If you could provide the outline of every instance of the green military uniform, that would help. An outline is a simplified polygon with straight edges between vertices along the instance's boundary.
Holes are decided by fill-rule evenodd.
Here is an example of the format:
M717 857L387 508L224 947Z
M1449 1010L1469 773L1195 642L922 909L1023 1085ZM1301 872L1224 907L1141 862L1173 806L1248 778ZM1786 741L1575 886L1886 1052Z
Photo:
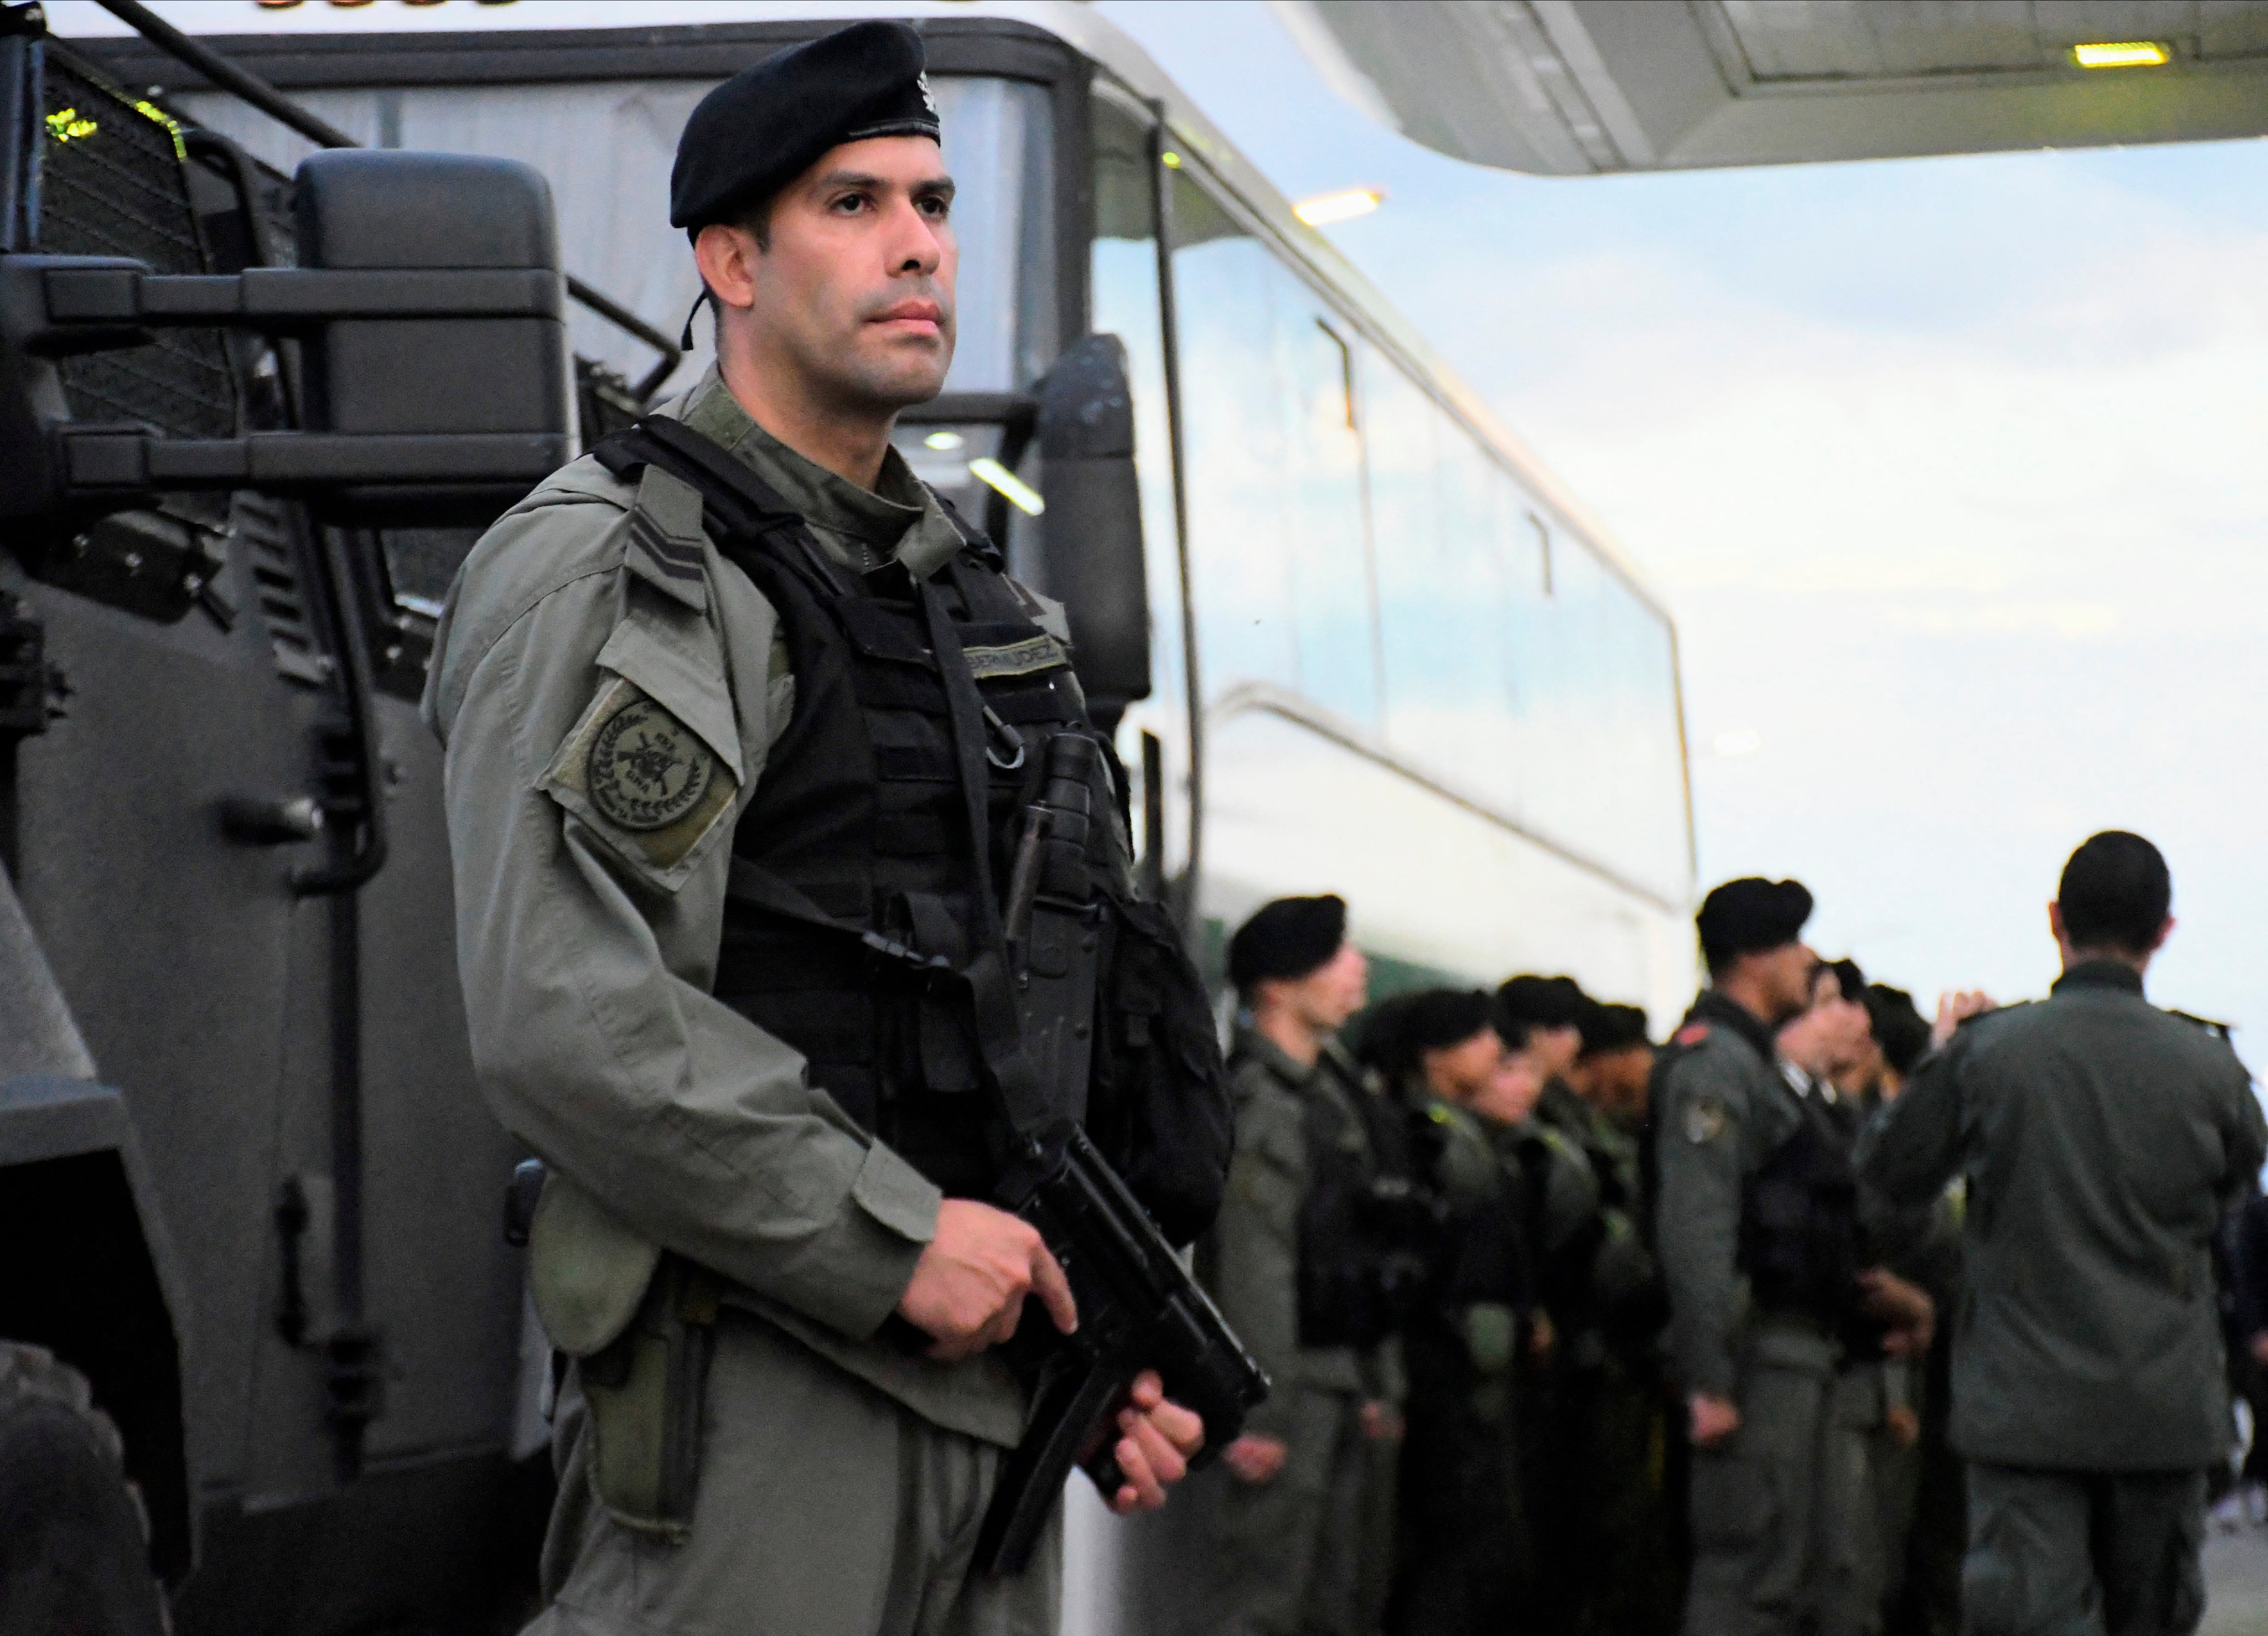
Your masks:
M1880 1554L1872 1539L1875 1512L1863 1457L1854 1457L1853 1424L1866 1416L1865 1382L1846 1375L1834 1321L1822 1308L1768 1298L1754 1288L1743 1252L1744 1198L1752 1181L1808 1128L1822 1146L1840 1144L1825 1110L1800 1093L1778 1067L1772 1032L1738 1004L1705 990L1654 1070L1658 1187L1655 1237L1670 1305L1669 1364L1682 1390L1732 1399L1742 1415L1741 1427L1717 1448L1691 1451L1690 1502L1692 1564L1683 1626L1689 1636L1791 1636L1865 1616L1861 1578Z
M1516 1626L1531 1614L1535 1567L1522 1485L1521 1432L1526 1409L1518 1397L1523 1329L1530 1322L1528 1255L1521 1228L1523 1200L1494 1150L1484 1121L1416 1087L1405 1094L1419 1132L1425 1178L1446 1209L1447 1231L1433 1296L1413 1319L1403 1340L1410 1388L1402 1472L1403 1553L1386 1627L1396 1636L1461 1636Z
M1226 1195L1202 1262L1223 1315L1272 1378L1271 1395L1248 1417L1244 1432L1279 1440L1288 1450L1284 1468L1269 1482L1248 1485L1221 1468L1205 1478L1215 1510L1211 1588L1201 1604L1204 1630L1241 1636L1358 1636L1367 1452L1361 1423L1364 1402L1389 1395L1384 1360L1376 1349L1300 1344L1301 1217L1313 1184L1312 1143L1324 1141L1373 1174L1376 1161L1359 1100L1369 1094L1349 1077L1338 1052L1303 1066L1263 1036L1244 1029L1232 1050L1232 1088L1236 1108L1236 1146Z
M1546 1595L1561 1628L1605 1636L1646 1636L1675 1628L1678 1595L1663 1489L1663 1445L1668 1431L1656 1342L1660 1313L1658 1277L1634 1218L1642 1186L1638 1141L1559 1079L1546 1085L1529 1123L1499 1133L1499 1148L1535 1183L1528 1234L1535 1247L1542 1296L1560 1338L1555 1355L1542 1371L1549 1408L1528 1417L1532 1481L1549 1484L1550 1525L1537 1521L1539 1558L1549 1564Z
M2226 1205L2260 1168L2268 1137L2245 1070L2218 1031L2148 1006L2136 969L2103 959L2069 969L2046 1001L1991 1013L1963 1026L1866 1134L1863 1173L1892 1198L1927 1201L1957 1172L1967 1176L1962 1297L1954 1336L1951 1438L1970 1465L1970 1551L1962 1570L1966 1626L1979 1636L2035 1632L2183 1633L2193 1629L2204 1610L2198 1565L2205 1466L2226 1457L2232 1435L2210 1244Z
M794 1050L713 997L733 830L795 704L776 609L704 537L699 494L655 467L633 488L586 457L554 475L490 529L469 556L436 638L426 716L445 741L462 969L474 1056L496 1111L554 1170L537 1218L531 1273L540 1313L562 1352L588 1359L635 1325L698 1322L711 1350L690 1522L658 1519L638 1466L663 1433L634 1413L591 1414L611 1388L571 1368L556 1419L562 1492L544 1557L545 1632L1039 1632L1053 1629L1057 1588L1055 1546L1022 1578L968 1582L976 1521L1027 1413L1024 1391L992 1353L947 1366L880 1337L935 1227L939 1189L844 1115ZM961 535L894 452L870 493L805 460L755 426L712 372L666 412L724 446L802 512L823 549L860 568L892 558L925 577L961 549ZM708 778L699 799L650 813L609 787L597 739L631 706ZM655 1268L700 1268L699 1289L660 1293Z

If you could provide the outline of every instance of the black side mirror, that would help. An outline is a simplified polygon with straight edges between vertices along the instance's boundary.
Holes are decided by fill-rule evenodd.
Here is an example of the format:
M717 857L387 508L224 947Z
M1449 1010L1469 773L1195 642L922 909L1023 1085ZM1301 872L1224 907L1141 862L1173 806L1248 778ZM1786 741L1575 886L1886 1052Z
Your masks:
M557 251L548 186L532 166L468 155L359 151L321 151L302 163L296 181L301 265L225 275L158 275L126 258L0 254L0 517L26 544L173 491L251 489L302 497L332 521L359 523L484 524L572 455L572 396ZM146 344L154 328L243 328L302 341L301 429L219 438L166 438L138 421L75 422L55 376L55 358Z
M565 327L556 298L547 313L488 316L355 317L321 324L304 342L306 422L310 431L375 439L511 439L513 448L497 447L503 482L456 482L410 476L420 462L412 456L370 483L317 490L308 496L319 515L352 524L483 524L519 499L533 483L520 474L535 465L537 480L571 457L572 374ZM317 152L299 166L293 190L300 266L384 276L489 269L541 276L545 289L558 288L559 258L549 189L538 173L515 162L469 155L343 150Z
M1046 501L1041 526L1043 590L1067 605L1076 669L1097 723L1114 726L1127 704L1152 692L1150 615L1134 438L1133 407L1124 345L1113 335L1087 335L1065 350L1039 387L1038 432Z

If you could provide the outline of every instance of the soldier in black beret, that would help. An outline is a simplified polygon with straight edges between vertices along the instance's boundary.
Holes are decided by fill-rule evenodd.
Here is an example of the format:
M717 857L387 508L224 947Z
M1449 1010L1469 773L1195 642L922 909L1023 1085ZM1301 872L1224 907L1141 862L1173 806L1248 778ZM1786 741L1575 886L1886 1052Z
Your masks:
M1800 883L1750 878L1720 884L1705 896L1695 922L1711 980L1656 1063L1651 1089L1657 1189L1653 1236L1670 1303L1668 1361L1688 1411L1693 1556L1683 1627L1688 1635L1795 1636L1830 1628L1848 1556L1837 1475L1822 1458L1857 1267L1810 1276L1855 1238L1848 1139L1826 1104L1783 1074L1775 1039L1779 1027L1810 1007L1819 960L1800 939L1813 901Z
M493 527L468 556L434 655L428 717L445 741L468 1017L490 1101L549 1168L531 1238L530 1288L565 1367L556 1417L562 1477L546 1557L541 1636L701 1631L1047 1632L1058 1619L1059 1525L1020 1574L974 1573L977 1527L1030 1421L1030 1392L998 1349L1022 1326L1073 1329L1080 1315L1062 1269L1034 1227L993 1205L1012 1132L987 1094L1023 1064L997 1022L1012 998L969 999L1010 962L991 859L1014 853L1023 812L1012 767L1047 765L1054 741L1095 736L1071 673L1061 608L1012 584L993 544L958 521L892 446L896 414L940 391L954 348L954 186L915 29L868 22L766 59L711 92L685 127L669 199L716 313L718 364L690 388L550 479ZM1155 1507L1202 1442L1203 1427L1145 1374L1117 1422L1116 1509ZM1201 1052L1178 1060L1181 1124L1156 1137L1196 1156L1184 1175L1226 1173L1226 1088ZM1097 825L1090 855L1098 883L1132 879L1122 828ZM961 987L914 984L891 961L903 955L967 974ZM1047 1085L1043 1114L1071 1114L1067 1087Z
M1337 1036L1367 998L1368 962L1348 936L1345 902L1329 895L1278 899L1260 908L1231 937L1226 959L1241 1007L1230 1054L1237 1145L1227 1195L1203 1260L1223 1315L1270 1373L1275 1387L1206 1481L1215 1518L1202 1592L1205 1630L1237 1636L1298 1631L1357 1632L1375 1623L1362 1607L1365 1520L1391 1503L1375 1486L1391 1464L1373 1456L1399 1435L1399 1387L1389 1349L1398 1320L1389 1284L1394 1250L1371 1201L1401 1153L1393 1112Z

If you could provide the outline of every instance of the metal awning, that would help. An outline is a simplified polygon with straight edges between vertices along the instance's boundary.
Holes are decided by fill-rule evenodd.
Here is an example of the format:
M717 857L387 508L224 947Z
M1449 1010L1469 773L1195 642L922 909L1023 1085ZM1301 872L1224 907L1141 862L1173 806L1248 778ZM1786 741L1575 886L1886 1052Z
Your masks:
M1374 117L1429 147L1476 163L1530 173L1574 174L2240 137L2268 134L2268 0L1277 0L1276 11L1332 85ZM2141 66L2082 67L2080 47L2135 45Z

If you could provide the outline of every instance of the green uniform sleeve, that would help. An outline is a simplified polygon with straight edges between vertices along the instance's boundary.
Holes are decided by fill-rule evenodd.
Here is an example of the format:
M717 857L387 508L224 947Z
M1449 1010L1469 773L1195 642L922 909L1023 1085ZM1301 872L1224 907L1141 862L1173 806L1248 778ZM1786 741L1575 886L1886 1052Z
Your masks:
M1241 1066L1234 1085L1238 1102L1235 1152L1223 1202L1214 1229L1213 1294L1229 1324L1276 1383L1277 1389L1247 1422L1248 1431L1280 1438L1288 1436L1293 1384L1298 1374L1298 1216L1307 1183L1301 1104L1256 1063Z
M1861 1133L1853 1153L1861 1182L1896 1205L1912 1205L1933 1203L1962 1163L1962 1102L1959 1078L1971 1043L1971 1030L1964 1030L1924 1061L1897 1098L1879 1111Z
M776 618L751 585L711 574L707 601L662 596L624 564L630 514L590 502L526 506L504 519L475 551L454 597L428 702L444 741L462 976L476 1069L503 1123L631 1229L849 1337L871 1335L895 1307L937 1219L937 1189L807 1085L802 1057L711 995L721 931L731 826L760 772L783 700L767 667ZM690 733L739 737L716 750L733 800L707 830L659 852L604 821L605 802L578 801L571 741L630 672Z
M1674 1372L1685 1390L1729 1398L1736 1388L1737 1365L1734 1348L1742 1304L1737 1249L1744 1180L1748 1087L1730 1043L1696 1050L1670 1069L1656 1131L1659 1189L1657 1214L1660 1264L1670 1301L1669 1348Z
M2268 1119L2264 1119L2261 1103L2241 1062L2235 1062L2232 1052L2234 1072L2231 1080L2229 1123L2224 1138L2228 1152L2227 1177L2223 1196L2232 1205L2242 1199L2268 1159Z

